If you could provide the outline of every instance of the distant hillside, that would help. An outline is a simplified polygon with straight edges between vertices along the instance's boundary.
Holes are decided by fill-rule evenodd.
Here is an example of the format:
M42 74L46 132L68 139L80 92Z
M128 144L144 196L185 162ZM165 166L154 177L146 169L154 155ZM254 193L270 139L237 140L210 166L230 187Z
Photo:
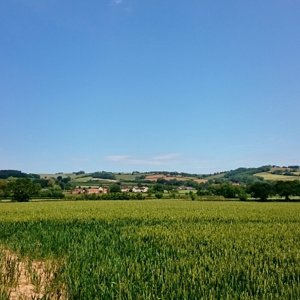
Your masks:
M221 180L225 180L240 183L244 183L248 184L259 180L278 181L285 181L300 180L300 170L299 166L290 166L286 167L272 166L263 166L256 168L239 168L234 170L218 173L205 177L206 179L215 181Z
M0 170L0 179L19 178L39 178L47 180L51 178L57 180L57 178L69 178L70 182L73 186L84 185L96 185L118 183L118 182L124 185L147 184L152 184L158 182L169 182L176 185L181 183L183 185L189 182L193 182L198 184L208 182L206 181L220 183L228 181L235 183L239 183L250 184L254 182L262 180L273 181L285 181L300 180L300 167L296 165L297 166L264 166L256 168L245 168L243 167L228 171L220 172L212 174L194 174L183 172L154 171L150 172L137 172L123 173L100 171L89 173L82 171L70 173L40 174L29 174L16 170Z
M240 168L226 172L224 174L224 178L230 181L238 183L244 183L249 184L254 182L260 179L259 177L253 175L263 172L267 172L272 168L269 166L261 166L263 167L255 168Z
M90 173L86 173L83 171L71 173L73 174L64 173L52 174L47 174L47 177L69 176L73 185L87 184L91 185L108 184L115 182L119 182L123 184L132 185L138 183L149 184L164 180L170 182L179 181L183 183L190 181L197 183L204 183L208 181L223 182L243 183L248 184L261 180L277 181L280 180L286 181L291 180L300 180L300 170L299 166L292 166L282 167L269 165L256 168L245 168L243 167L228 171L220 172L212 174L194 174L183 172L154 171L150 172L141 172L119 173L107 172L103 171Z
M160 174L154 174L150 175L146 175L144 180L148 180L154 182L159 181L157 180L162 179L168 181L175 181L173 180L182 181L194 181L198 183L204 183L208 181L209 180L201 178L195 177L178 175Z
M255 174L255 176L258 176L264 178L264 180L273 181L287 181L300 180L300 167L298 166L291 166L285 167L273 166L267 171L263 171Z

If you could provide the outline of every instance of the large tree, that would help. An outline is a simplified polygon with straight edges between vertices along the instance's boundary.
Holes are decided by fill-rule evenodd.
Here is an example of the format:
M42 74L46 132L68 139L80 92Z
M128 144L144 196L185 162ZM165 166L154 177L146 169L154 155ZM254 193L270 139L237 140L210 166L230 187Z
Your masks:
M121 186L118 184L113 184L110 188L110 192L113 193L120 193L121 191Z
M230 183L222 183L224 184L216 185L215 186L215 194L218 195L224 196L226 198L237 198L242 190L240 186L234 185Z
M26 178L21 178L14 181L13 181L8 184L8 188L11 193L13 201L14 200L20 202L28 202L31 198L33 196L38 195L41 186L31 181L30 179Z
M260 199L261 201L265 201L269 198L267 197L272 194L272 186L270 183L264 182L256 182L252 184L251 184L248 189L249 193L255 198Z
M293 195L294 196L299 195L300 193L300 182L298 181L277 181L275 185L275 191L279 196L284 197L286 201L289 201L290 199L289 197Z

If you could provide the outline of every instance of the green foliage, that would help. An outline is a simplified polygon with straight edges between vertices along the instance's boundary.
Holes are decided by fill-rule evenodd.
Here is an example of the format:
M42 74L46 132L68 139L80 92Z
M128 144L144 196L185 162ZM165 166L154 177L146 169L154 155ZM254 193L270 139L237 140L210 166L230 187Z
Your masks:
M28 202L31 198L33 196L38 195L39 191L40 191L40 187L39 185L34 183L28 178L21 178L16 180L8 183L8 190L10 191L12 195L12 199L17 201L20 202Z
M189 194L189 196L192 201L196 200L196 194L194 192L190 191Z
M56 179L56 184L63 190L71 189L72 187L71 181L71 177L67 176L67 177L58 176Z
M40 176L36 174L30 174L24 173L20 171L16 170L0 170L0 179L6 179L10 177L21 178L40 178Z
M218 184L213 181L208 181L208 182L200 184L197 190L197 196L222 196L226 198L238 198L243 201L247 200L250 195L255 198L263 201L267 200L269 196L276 194L289 200L289 196L300 196L300 181L279 181L275 182L261 181L257 181L251 184L245 185L235 185L228 182Z
M279 181L274 184L275 193L277 194L281 196L281 197L285 197L285 198L287 201L291 199L289 197L293 195L296 196L300 196L300 182L298 181Z
M112 201L108 202L91 202L80 202L38 203L0 205L0 242L12 251L31 259L47 260L51 259L60 262L57 273L64 284L69 299L149 299L299 299L299 284L300 280L299 261L300 205L290 203L270 203L266 206L260 203L220 202L163 201L127 202ZM51 294L57 290L57 286L53 285L45 299L52 299ZM0 296L6 300L4 292L0 289ZM3 287L3 276L0 276L0 286Z
M43 188L46 188L50 186L51 184L49 179L48 179L38 178L40 179L35 179L34 182L35 183L40 185L42 189Z
M218 196L222 196L226 198L238 198L242 197L244 200L246 195L245 191L245 187L240 185L235 185L229 182L220 181L222 182L217 184L216 183L210 182L200 184L197 190L197 195L200 196L211 196L213 195Z
M296 171L300 169L300 166L298 165L289 165L288 168Z
M225 178L233 182L243 183L248 184L252 184L258 181L261 181L262 179L256 176L254 176L254 174L262 172L266 172L270 170L272 168L269 166L261 166L263 167L255 168L240 168L225 173L224 178Z
M39 197L44 198L58 199L62 199L66 197L65 196L61 189L53 188L48 188L50 189L45 189L40 191L39 196Z
M177 198L179 193L178 194L178 190L174 190L170 191L170 198L175 199Z
M155 197L158 199L162 199L163 197L163 192L159 192L159 191L155 193Z
M219 185L214 185L214 195L220 195L225 197L226 198L238 198L238 197L242 190L243 189L239 186L228 183L223 183Z
M249 195L248 195L244 189L242 189L238 195L239 200L244 201L248 200Z
M266 201L271 194L273 193L273 189L271 184L267 182L256 182L249 186L248 189L249 193L255 198L259 199L262 201Z
M8 182L6 180L2 179L0 179L0 198L4 198L4 197L8 196L8 189L7 191Z
M109 172L102 171L100 172L95 172L88 175L88 176L92 176L94 178L107 179L111 180L115 180L116 178L116 177L113 173Z
M110 186L110 192L113 193L120 193L121 191L121 186L118 184L114 184Z
M192 187L196 189L199 187L199 184L195 181L191 179L186 180L168 179L162 178L158 178L156 182L156 185L158 185L164 190L169 190L167 191L173 190L179 186ZM154 187L154 189L157 189L157 187Z
M85 173L85 171L79 171L78 172L74 172L72 173L78 176L79 175L84 175Z
M145 198L143 194L141 193L132 193L118 192L114 192L116 193L100 194L94 194L79 196L78 199L93 200L144 200Z
M160 193L163 193L165 188L163 184L157 183L153 185L151 189L151 191L154 193L158 193L156 192Z
M208 183L203 183L198 186L197 193L198 196L209 196L214 195L214 192L212 186L210 182L206 182Z

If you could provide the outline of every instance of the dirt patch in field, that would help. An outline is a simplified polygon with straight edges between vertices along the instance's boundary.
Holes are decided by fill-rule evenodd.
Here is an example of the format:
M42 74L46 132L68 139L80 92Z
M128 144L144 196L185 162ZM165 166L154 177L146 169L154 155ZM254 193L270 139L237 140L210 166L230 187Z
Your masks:
M9 300L21 300L42 299L65 300L67 299L65 286L60 283L57 276L59 272L58 266L54 262L48 261L40 261L36 260L22 259L12 252L8 250L1 250L1 262L0 269L2 277L0 283L2 285L4 285L5 291L8 296Z

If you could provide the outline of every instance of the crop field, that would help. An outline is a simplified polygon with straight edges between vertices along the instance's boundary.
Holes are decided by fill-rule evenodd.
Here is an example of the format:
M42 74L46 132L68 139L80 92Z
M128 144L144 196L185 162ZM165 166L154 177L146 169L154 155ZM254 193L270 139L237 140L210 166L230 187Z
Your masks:
M287 181L300 180L300 177L298 176L293 176L281 175L273 174L266 172L261 172L254 175L264 178L265 180L276 181Z
M113 201L6 203L0 203L0 299L21 299L20 277L28 277L31 284L31 295L23 296L23 299L215 299L300 299L300 204L296 203L211 202L183 201L171 200L157 201Z

